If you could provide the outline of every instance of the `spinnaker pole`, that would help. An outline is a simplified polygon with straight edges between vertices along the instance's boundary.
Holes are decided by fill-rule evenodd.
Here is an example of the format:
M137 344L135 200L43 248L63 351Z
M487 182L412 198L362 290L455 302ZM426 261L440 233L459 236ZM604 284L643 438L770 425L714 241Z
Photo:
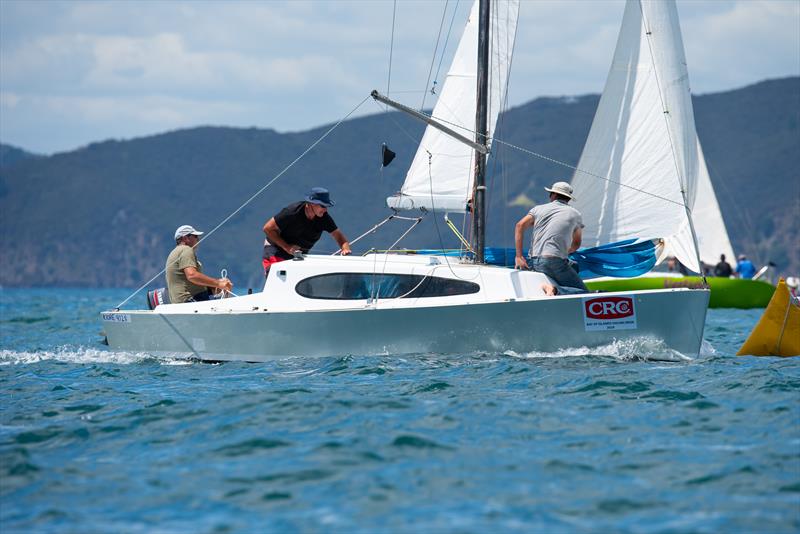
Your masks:
M477 79L476 120L475 143L488 147L488 105L490 22L490 0L479 0ZM473 234L475 238L475 263L484 263L485 233L485 190L486 155L487 150L480 151L476 149L475 154L473 202Z

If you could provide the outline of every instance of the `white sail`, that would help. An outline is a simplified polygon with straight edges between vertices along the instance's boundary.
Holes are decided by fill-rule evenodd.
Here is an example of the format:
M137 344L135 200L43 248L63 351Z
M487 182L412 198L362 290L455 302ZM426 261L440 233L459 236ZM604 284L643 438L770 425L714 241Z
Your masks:
M732 264L736 258L713 187L699 141L697 146L699 166L697 192L692 215L696 229L701 261L709 265L715 265L719 260L720 255L724 254L728 262Z
M464 212L472 195L474 158L474 149L428 125L399 194L387 199L388 206L397 209L435 209L453 212ZM478 1L476 0L432 115L434 119L470 138L474 137L476 113L478 23ZM508 0L500 2L492 2L490 21L489 119L489 139L493 134L497 118L505 98L507 81L516 30L519 4L519 0Z
M698 137L697 142L698 168L697 189L692 209L692 217L696 230L700 260L705 264L712 266L718 262L721 254L725 255L728 262L733 263L735 256L711 181L700 143ZM679 244L691 242L691 231L689 227L688 220L684 220L678 233L679 239L674 238L667 241L660 252L659 260L672 256L679 256L679 252L674 247Z
M697 139L686 63L676 8L674 0L640 1L632 0L627 3L612 65L585 147L572 181L576 197L575 205L582 212L585 225L583 245L592 246L633 238L651 239L664 238L665 244L679 260L691 270L699 271L694 240L689 229L682 189L689 207L693 205L696 193L699 163Z

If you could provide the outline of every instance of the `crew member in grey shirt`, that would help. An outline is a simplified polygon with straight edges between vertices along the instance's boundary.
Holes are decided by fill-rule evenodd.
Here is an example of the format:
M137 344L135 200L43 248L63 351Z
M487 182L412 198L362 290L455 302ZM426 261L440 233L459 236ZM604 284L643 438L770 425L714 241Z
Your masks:
M519 269L529 269L546 274L555 282L556 286L544 285L543 290L549 295L583 293L589 291L576 271L570 265L568 256L581 246L583 222L580 212L567 204L572 198L573 189L567 182L556 182L549 188L544 189L549 192L550 203L533 207L515 226L515 246L516 250L515 267ZM528 261L523 255L522 245L524 234L532 226L533 231Z

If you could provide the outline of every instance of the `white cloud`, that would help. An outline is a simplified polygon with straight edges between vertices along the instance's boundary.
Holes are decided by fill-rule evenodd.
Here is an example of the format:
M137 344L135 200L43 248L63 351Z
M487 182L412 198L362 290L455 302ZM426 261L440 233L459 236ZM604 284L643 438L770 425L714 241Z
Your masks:
M683 32L692 82L696 92L704 92L727 89L761 80L765 78L800 74L800 2L790 1L770 1L740 0L736 2L716 3L717 10L702 17L691 17L683 23Z
M15 108L19 104L20 100L20 96L14 93L10 92L0 92L0 107L5 108Z
M386 88L393 1L185 1L145 2L122 0L107 2L73 0L68 2L0 0L0 106L15 110L12 118L3 117L3 142L15 140L14 130L28 124L50 124L40 131L90 132L94 122L98 137L113 130L115 136L207 123L236 125L246 123L286 130L304 129L338 119L375 87ZM694 92L724 90L763 79L800 73L800 1L679 0L678 5ZM570 95L601 91L612 56L624 4L617 0L523 0L511 86L511 104L519 104L541 95ZM392 72L392 91L419 91L419 95L401 95L404 101L418 106L431 63L439 26L445 2L406 0L397 3ZM472 2L460 1L440 78L444 75ZM52 150L47 135L41 133L32 149ZM442 39L451 20L448 12Z
M170 128L217 122L222 117L242 114L247 107L241 103L222 101L212 101L174 98L158 96L143 96L119 98L109 97L79 97L47 96L31 99L30 105L47 109L60 116L63 121L79 120L92 122L93 121L114 124L123 124L131 122L139 124L149 123Z

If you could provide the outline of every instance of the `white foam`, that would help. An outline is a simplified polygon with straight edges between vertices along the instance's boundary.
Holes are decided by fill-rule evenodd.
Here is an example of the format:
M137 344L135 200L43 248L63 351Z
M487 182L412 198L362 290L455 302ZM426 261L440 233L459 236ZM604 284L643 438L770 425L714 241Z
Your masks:
M154 360L159 362L163 365L185 365L193 363L193 361L154 356L148 353L136 352L109 351L95 348L73 347L63 347L53 350L39 351L33 352L6 350L0 350L0 365L25 364L31 364L46 361L56 361L81 364L94 363L134 364L147 360Z
M699 355L703 357L715 356L719 354L712 344L704 339L701 345Z
M534 351L520 354L513 351L506 351L505 354L509 356L523 359L542 358L557 358L595 356L609 357L624 361L632 361L636 360L655 361L683 362L692 361L693 359L669 347L661 339L649 337L641 337L620 340L616 340L608 344L595 347L567 347L551 352L544 352Z

